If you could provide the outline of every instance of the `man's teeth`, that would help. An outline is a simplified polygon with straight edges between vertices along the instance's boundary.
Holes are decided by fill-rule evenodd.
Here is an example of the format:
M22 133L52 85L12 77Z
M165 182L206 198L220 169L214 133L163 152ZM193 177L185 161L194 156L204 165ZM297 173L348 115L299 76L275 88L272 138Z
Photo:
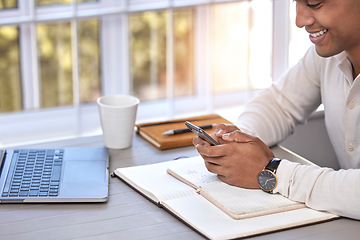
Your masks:
M315 38L320 36L324 34L329 30L325 29L316 33L311 33L310 35Z

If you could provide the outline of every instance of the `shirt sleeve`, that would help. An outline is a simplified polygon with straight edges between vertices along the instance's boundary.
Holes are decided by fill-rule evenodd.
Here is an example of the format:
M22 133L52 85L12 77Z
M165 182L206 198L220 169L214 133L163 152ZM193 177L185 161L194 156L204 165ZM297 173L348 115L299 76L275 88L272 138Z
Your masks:
M342 216L349 217L355 219L360 219L360 205L359 201L360 197L360 188L357 186L360 181L360 170L358 169L341 170L337 171L329 168L322 168L314 166L303 165L286 160L282 160L279 166L276 174L278 179L278 184L273 193L278 193L295 201L303 202L309 207L318 210L323 210Z
M236 124L242 131L258 137L268 145L272 145L276 144L293 132L296 125L305 122L309 115L320 105L321 101L320 83L319 70L321 66L319 57L316 53L314 48L310 48L301 61L291 69L277 81L275 81L271 87L263 91L247 104L243 113L239 117Z
M236 124L242 131L258 137L261 139L269 146L279 143L292 132L297 124L305 122L309 115L318 107L321 102L321 78L320 73L324 71L325 60L317 55L314 47L312 46L301 61L284 75L269 88L262 92L247 104L244 111L240 116ZM284 159L280 164L277 171L278 184L274 192L282 195L292 200L305 203L309 207L318 210L325 210L335 214L356 219L360 219L360 169L352 169L336 171L332 169L298 164Z

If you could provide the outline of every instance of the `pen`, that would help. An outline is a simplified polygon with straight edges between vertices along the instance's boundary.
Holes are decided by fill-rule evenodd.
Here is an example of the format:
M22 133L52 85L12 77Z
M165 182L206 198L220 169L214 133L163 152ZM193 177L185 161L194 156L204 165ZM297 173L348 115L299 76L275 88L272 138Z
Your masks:
M188 128L183 128L181 129L169 130L163 133L163 135L171 135L183 133L189 132L192 131ZM201 128L204 129L209 129L214 127L218 124L207 124L205 125L198 126Z

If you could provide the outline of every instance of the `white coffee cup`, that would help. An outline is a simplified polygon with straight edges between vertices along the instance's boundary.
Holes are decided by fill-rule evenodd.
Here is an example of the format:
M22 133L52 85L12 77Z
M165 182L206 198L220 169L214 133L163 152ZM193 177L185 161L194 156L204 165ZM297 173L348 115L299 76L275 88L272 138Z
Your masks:
M103 132L104 143L107 148L116 149L122 149L130 147L132 143L134 132L134 127L136 118L137 108L140 101L139 99L133 96L127 95L109 95L107 96L103 96L97 99L98 108Z

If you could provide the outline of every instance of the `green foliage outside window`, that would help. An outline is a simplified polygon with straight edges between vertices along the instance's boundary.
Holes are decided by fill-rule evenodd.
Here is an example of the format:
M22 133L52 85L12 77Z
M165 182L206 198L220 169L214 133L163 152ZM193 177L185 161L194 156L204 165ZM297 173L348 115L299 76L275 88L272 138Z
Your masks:
M18 28L11 26L0 27L0 94L0 112L7 112L18 111L22 109L22 89L20 75L19 45L18 44L19 39Z
M149 11L129 15L130 29L130 57L132 93L144 100L162 99L166 97L167 71L166 64L167 52L167 24L168 17L166 11ZM59 23L40 23L36 25L39 72L39 96L40 108L44 108L73 105L73 69L71 27L70 21ZM100 28L100 19L78 21L78 42L80 93L80 103L94 102L101 94L100 58L101 54L99 38ZM0 27L0 67L2 73L0 77L0 88L1 112L19 111L24 110L22 104L22 89L20 73L19 39L17 27ZM173 29L174 39L174 96L186 96L194 93L194 74L193 19L193 10L186 9L184 10L176 10L173 15L174 23ZM70 3L71 0L54 1L36 0L37 5L44 5Z
M36 0L36 5L39 6L53 5L64 4L68 4L72 3L73 0ZM90 2L95 2L98 0L77 0L77 3Z
M41 107L45 108L50 107L73 105L73 80L72 73L73 69L71 33L71 27L70 23L56 24L40 24L37 26L38 46L38 52L40 64L41 94ZM101 91L100 80L100 61L99 38L99 20L87 20L78 23L79 70L80 88L80 102L94 102L100 95Z
M96 19L92 20L80 21L78 26L79 46L79 50L80 90L80 99L81 103L94 102L101 94L100 57L101 56L99 35L100 29L100 21Z
M71 33L71 27L70 23L56 23L52 24L37 24L37 39L39 66L39 74L40 108L44 108L62 106L68 106L73 104L73 69ZM0 112L11 112L23 110L23 91L21 81L20 71L19 35L17 27L7 26L0 28ZM80 96L80 103L94 102L100 96L101 92L100 69L99 28L99 19L80 21L78 24L78 41Z
M48 107L71 105L73 101L72 82L71 35L70 23L63 23L61 24L40 24L37 26L38 46L40 77L41 106L45 108Z
M150 100L166 98L166 84L168 84L166 63L167 59L167 24L168 16L166 11L149 11L139 13L131 14L129 19L130 27L130 48L131 76L133 89L133 94L144 100ZM173 17L174 60L174 95L177 96L191 95L193 93L194 77L193 63L194 59L193 39L193 12L190 10L175 10Z
M16 8L17 6L17 0L0 0L0 9L5 9Z

